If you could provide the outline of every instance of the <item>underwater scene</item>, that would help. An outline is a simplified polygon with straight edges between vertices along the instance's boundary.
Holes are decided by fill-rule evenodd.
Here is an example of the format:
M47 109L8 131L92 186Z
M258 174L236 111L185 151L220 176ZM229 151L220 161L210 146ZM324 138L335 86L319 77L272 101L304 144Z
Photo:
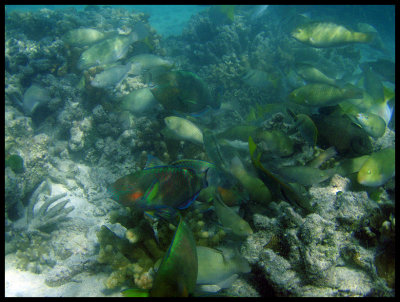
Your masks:
M10 297L198 297L395 297L395 5L122 5L27 6L5 5L5 296Z

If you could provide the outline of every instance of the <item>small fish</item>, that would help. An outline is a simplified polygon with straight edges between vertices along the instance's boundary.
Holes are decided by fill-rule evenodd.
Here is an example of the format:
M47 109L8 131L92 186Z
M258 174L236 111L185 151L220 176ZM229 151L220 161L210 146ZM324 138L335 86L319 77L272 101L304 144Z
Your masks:
M50 100L51 99L49 94L47 90L38 85L32 84L24 93L22 106L25 113L26 114L30 116L36 111L36 109L42 106L47 104Z
M91 28L81 28L77 29L74 29L69 31L68 33L64 35L63 40L67 43L71 45L89 45L99 41L105 38L105 34L95 29Z
M262 154L260 153L256 156L257 147L254 141L250 135L249 140L249 149L251 160L259 175L262 181L270 188L274 198L282 198L299 207L306 211L308 213L313 212L307 197L305 197L301 194L291 185L284 182L272 173L261 164L260 159Z
M117 85L119 83L124 80L128 73L131 69L131 64L127 63L129 64L123 65L118 65L108 68L96 75L94 79L91 81L91 85L94 87L100 88L113 87Z
M135 64L140 66L142 72L149 72L152 79L156 79L159 75L166 72L170 70L174 67L174 63L168 59L152 54L145 53L147 54L142 54L136 55L129 59L128 62L129 63Z
M287 182L300 184L304 186L312 186L313 184L317 184L326 180L333 176L336 172L335 168L325 170L321 170L317 168L313 168L308 166L282 166L276 169L272 170L275 173L279 175L287 181Z
M219 186L218 185L217 190L218 192L221 197L222 201L228 206L234 206L239 204L242 200L247 199L248 199L243 192L242 192L237 188L231 187L233 188L226 188Z
M236 126L230 127L224 131L221 132L217 134L216 135L217 138L222 138L227 139L247 141L248 135L252 135L260 128L255 126L249 125L238 125Z
M197 285L209 285L213 284L217 285L217 290L230 287L233 282L237 279L239 273L248 273L252 270L246 259L236 252L233 256L227 257L228 252L219 251L219 250L203 246L197 246L198 268Z
M203 145L203 134L201 130L193 123L186 119L175 116L169 116L164 118L165 123L167 127L176 139L185 140L199 145Z
M163 73L155 79L154 78L155 85L151 90L154 96L161 105L167 110L174 110L187 113L199 112L210 106L213 108L218 109L221 105L219 100L212 98L208 86L203 79L191 72L181 71L171 71Z
M126 110L134 114L139 114L151 111L158 103L151 92L149 88L140 88L142 89L137 89L122 97L120 101L120 105L123 110Z
M296 67L296 73L304 79L308 83L322 83L334 86L338 86L336 79L331 78L326 75L318 69L313 66L309 64L298 64Z
M215 211L222 225L226 228L230 230L236 235L241 237L245 237L249 235L253 234L253 231L248 223L230 208L223 203L219 194L215 194L214 203Z
M358 113L355 117L355 122L361 126L370 136L376 139L380 137L382 137L385 132L386 128L386 124L384 119L379 116L375 114L371 113Z
M259 130L254 134L254 139L264 151L280 157L286 157L292 155L294 151L294 145L293 141L289 138L287 134L280 130Z
M316 127L314 123L311 118L307 115L302 113L296 114L288 108L287 111L295 121L295 125L293 126L293 130L299 129L298 130L301 135L308 144L314 147L316 145L318 132Z
M292 91L289 96L290 101L303 105L308 106L316 107L333 106L346 99L360 99L363 95L362 90L350 84L346 84L343 89L338 87L326 84L315 83L313 84L308 84Z
M291 33L292 37L301 42L314 47L333 47L345 45L351 43L368 43L372 41L375 37L375 33L368 32L368 33L355 32L350 30L343 26L334 23L328 22L310 22L312 23L307 23L298 27Z
M359 172L363 165L370 156L371 155L363 155L363 156L352 158L344 159L340 161L336 169L336 172L340 175L345 177L353 173Z
M93 45L82 53L78 61L77 69L84 70L94 66L103 65L115 62L124 57L127 53L130 45L135 42L141 39L144 39L148 33L141 34L143 33L137 29L127 36L118 36L104 40ZM136 26L141 29L143 23L138 23Z
M384 184L395 175L395 148L389 147L373 153L371 155L365 162L362 166L357 175L357 181L361 184L367 186L375 187L380 186Z
M171 166L161 166L152 168L144 169L128 175L121 178L109 186L108 190L111 194L111 198L119 202L125 206L132 207L138 207L146 211L161 211L164 209L183 209L188 207L196 198L202 189L207 187L207 170L201 175L196 174L196 172L190 169Z
M123 296L128 297L187 297L193 295L195 289L198 272L198 259L196 246L192 231L190 229L181 216L176 230L174 236L170 245L161 262L154 279L153 286L150 290L129 289L122 292Z
M269 89L278 87L279 81L280 80L278 76L274 74L270 74L261 70L254 69L250 69L242 78L242 79L247 85L258 88L258 89L267 90Z
M307 164L307 166L314 168L319 168L322 164L336 155L337 153L334 147L332 146L322 152Z
M229 169L230 172L240 183L249 193L250 199L262 204L268 204L271 200L271 193L268 186L265 185L260 179L249 174L245 168L244 168L243 164L236 155L231 161Z

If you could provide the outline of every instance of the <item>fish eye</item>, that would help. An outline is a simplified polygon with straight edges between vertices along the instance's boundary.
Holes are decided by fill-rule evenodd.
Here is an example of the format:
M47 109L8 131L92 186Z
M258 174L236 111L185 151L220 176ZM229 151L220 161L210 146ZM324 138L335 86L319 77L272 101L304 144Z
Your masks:
M367 170L367 174L371 174L371 170Z

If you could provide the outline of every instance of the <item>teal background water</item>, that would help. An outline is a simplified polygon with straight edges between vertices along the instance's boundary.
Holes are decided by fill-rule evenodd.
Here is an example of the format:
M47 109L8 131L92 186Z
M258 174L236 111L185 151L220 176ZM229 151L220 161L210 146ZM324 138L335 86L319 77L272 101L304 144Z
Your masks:
M149 21L152 27L157 30L158 33L165 37L173 35L180 35L184 27L191 17L193 15L207 8L205 5L110 5L111 7L125 9L129 11L141 11L150 15ZM82 11L87 5L6 5L6 12L17 11L36 11L45 8L53 10L62 9L73 7L80 11Z

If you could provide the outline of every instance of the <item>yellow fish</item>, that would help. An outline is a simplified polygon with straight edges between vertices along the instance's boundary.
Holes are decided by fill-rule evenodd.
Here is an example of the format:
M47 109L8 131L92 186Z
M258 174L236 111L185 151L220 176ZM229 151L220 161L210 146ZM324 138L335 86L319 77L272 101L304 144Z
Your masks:
M368 43L374 40L376 34L371 32L365 33L352 31L343 26L334 23L328 22L313 22L305 24L298 27L291 33L292 37L301 42L310 45L310 46L323 48L324 47L332 47L345 45L351 43Z

